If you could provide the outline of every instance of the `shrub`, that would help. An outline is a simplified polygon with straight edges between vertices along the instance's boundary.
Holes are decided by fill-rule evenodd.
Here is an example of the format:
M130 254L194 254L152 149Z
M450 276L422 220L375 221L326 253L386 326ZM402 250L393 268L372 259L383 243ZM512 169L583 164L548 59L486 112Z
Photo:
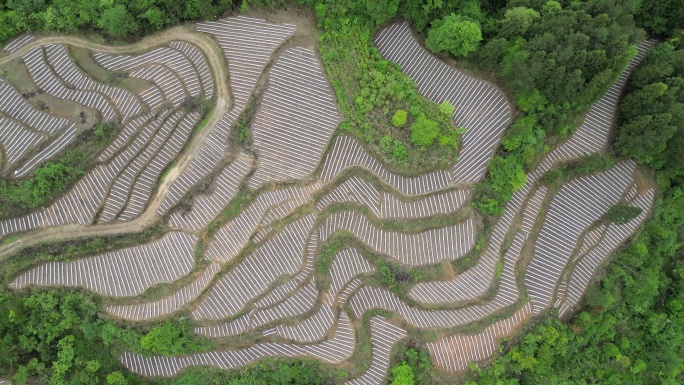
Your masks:
M393 138L392 137L388 135L384 135L380 140L379 147L382 152L386 154L389 154L392 149L393 142Z
M449 100L446 100L439 105L439 109L440 113L450 117L452 116L455 110L455 108L451 103Z
M500 216L503 212L503 208L498 201L492 198L486 196L478 197L475 203L477 207L484 215L489 216Z
M392 124L396 127L401 127L405 125L407 121L407 112L404 110L402 110L401 109L396 111L392 119Z
M508 201L511 193L518 190L523 187L526 180L526 175L524 172L521 164L517 158L513 156L508 156L504 158L497 156L496 155L490 164L489 170L491 182L494 190L506 196L505 200Z
M561 182L564 178L564 171L563 169L559 169L557 170L552 170L548 171L542 175L541 179L542 183L548 186L556 185L556 184Z
M421 111L420 107L411 105L410 110L409 109L411 116L416 117L419 115L420 115Z
M385 285L389 287L394 291L398 290L396 279L389 264L383 261L378 264L378 276L381 282Z
M144 336L140 340L140 347L155 354L170 355L177 354L192 346L192 339L187 330L187 326L172 323L167 321L159 325L154 327Z
M438 141L441 146L447 146L453 143L453 139L451 136L445 135L440 135Z
M411 141L415 144L421 146L428 146L432 145L439 134L440 131L439 124L435 121L428 119L421 115L411 126Z
M391 369L390 384L395 385L401 385L424 384L434 383L433 376L433 370L428 353L424 350L418 350L409 348L399 353L397 358L399 362Z
M392 369L392 380L391 385L415 385L414 377L413 368L405 362L403 362Z
M108 384L113 385L127 385L128 383L127 379L124 376L121 372L117 371L116 371L107 375L106 379Z
M407 155L407 151L405 146L401 143L395 143L393 150L393 157L394 159L399 161L405 159Z

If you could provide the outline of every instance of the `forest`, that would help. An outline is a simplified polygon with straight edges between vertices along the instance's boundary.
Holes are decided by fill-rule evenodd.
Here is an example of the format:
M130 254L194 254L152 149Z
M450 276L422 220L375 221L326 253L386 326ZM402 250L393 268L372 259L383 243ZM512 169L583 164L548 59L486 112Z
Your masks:
M519 111L490 166L487 178L477 185L474 205L490 220L501 214L504 205L525 182L525 173L549 148L571 134L580 124L583 114L612 84L636 52L634 43L650 36L660 41L633 74L620 103L610 156L584 160L544 175L543 183L554 184L603 169L619 158L632 157L657 184L658 194L651 216L629 245L617 253L600 282L589 287L584 308L563 321L550 313L506 342L494 361L483 367L472 366L461 381L469 385L510 384L678 384L684 381L684 9L680 0L298 0L68 0L8 0L0 3L0 43L27 31L98 34L110 42L133 41L145 35L186 21L209 19L254 8L276 9L295 6L312 10L322 33L319 50L346 119L341 128L357 135L401 169L414 171L435 162L451 163L457 151L460 128L443 124L453 106L423 106L396 67L381 59L371 40L376 28L399 16L411 22L433 52L458 61L459 65L503 87ZM17 385L37 376L49 384L142 384L151 383L126 372L115 356L124 349L143 354L173 354L208 349L207 342L193 337L184 322L159 322L136 330L100 316L97 296L65 290L32 290L15 293L3 287L0 295L0 378L10 376ZM342 375L314 361L280 360L261 362L239 371L191 370L176 378L154 382L162 384L335 384ZM16 206L16 210L40 206L79 177L96 150L110 139L109 127L95 131L91 148L73 150L59 161L45 165L32 178L15 186L0 182L1 215ZM438 384L426 354L408 342L395 357L396 365L390 370L391 385ZM55 250L51 256L82 253L106 241L97 239ZM610 214L617 219L635 214L617 210ZM383 112L387 101L398 108Z

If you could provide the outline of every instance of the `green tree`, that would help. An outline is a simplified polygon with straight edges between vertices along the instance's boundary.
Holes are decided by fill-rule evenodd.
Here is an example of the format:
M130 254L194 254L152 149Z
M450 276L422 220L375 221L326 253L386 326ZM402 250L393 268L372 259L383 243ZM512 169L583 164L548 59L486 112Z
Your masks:
M628 154L640 163L649 164L655 164L658 156L665 151L669 140L673 137L678 130L678 127L671 125L672 115L668 114L658 114L654 115L645 115L639 116L622 126L622 130L619 145L623 154Z
M156 7L151 7L145 11L141 16L143 18L147 20L149 24L157 30L161 30L165 26L166 22L166 18L164 12L160 9Z
M680 138L684 133L684 72L684 50L676 50L671 44L665 43L653 49L646 58L641 66L634 72L629 85L629 91L623 100L621 107L621 123L617 136L616 146L622 155L631 157L643 164L647 164L657 169L666 168L673 170L680 168L680 162L675 160L680 156Z
M392 120L392 124L396 127L401 127L405 125L407 121L407 112L404 110L399 109L401 110L397 110L393 116Z
M401 143L395 143L395 144L392 150L392 155L395 160L400 161L405 159L407 155L407 151L405 146Z
M426 46L434 52L445 52L458 57L465 57L471 52L476 50L482 38L480 27L477 23L459 15L452 14L440 20L433 21L427 37L425 41Z
M667 84L660 82L648 84L639 89L632 92L623 99L622 106L622 112L625 119L629 120L641 115L645 112L651 110L651 106L653 106L654 102L664 96L668 88Z
M211 0L185 0L185 14L186 18L193 19L209 19L215 17L217 13L217 8L213 5Z
M642 0L640 8L635 17L639 23L653 33L657 35L673 36L676 30L684 28L684 8L679 0Z
M613 83L632 57L636 54L636 47L629 42L643 38L643 32L635 26L631 13L636 5L628 1L623 3L612 0L577 2L560 9L556 3L527 0L508 1L508 6L497 22L499 27L481 50L477 51L473 57L477 62L483 62L485 70L496 70L498 77L504 81L520 109L537 115L539 124L548 135L565 135L581 111L587 110Z
M506 10L504 17L500 22L499 35L507 38L524 35L533 24L540 18L540 14L535 10L530 8L519 6L521 7L514 7Z
M526 180L526 175L520 162L515 156L509 156L505 157L495 156L489 166L489 174L492 187L494 191L502 195L503 201L508 201L510 198L511 192L518 190L523 187Z
M400 0L363 0L355 3L365 5L365 13L374 21L377 26L391 19L396 16L399 9Z
M533 114L529 114L516 119L507 131L502 141L504 148L508 151L512 151L516 150L525 144L535 144L537 138L535 134L535 130L537 126L536 116Z
M98 26L106 30L109 35L116 37L124 37L136 33L139 27L135 19L123 4L117 4L110 8L105 9L102 13L98 22Z
M449 100L444 100L439 106L439 112L449 117L451 117L455 111L455 107L453 106Z
M413 368L405 362L404 362L392 368L391 372L392 376L391 385L415 385Z
M128 381L123 374L119 371L114 371L116 372L109 373L106 378L108 384L113 385L127 385Z
M140 339L140 347L155 354L170 355L176 354L188 348L193 346L193 342L187 330L186 324L177 324L166 321L161 324L156 326Z
M423 116L419 116L417 120L411 125L410 129L412 133L411 137L411 141L416 144L420 146L428 146L432 145L439 134L440 130L439 125L436 121L431 120Z

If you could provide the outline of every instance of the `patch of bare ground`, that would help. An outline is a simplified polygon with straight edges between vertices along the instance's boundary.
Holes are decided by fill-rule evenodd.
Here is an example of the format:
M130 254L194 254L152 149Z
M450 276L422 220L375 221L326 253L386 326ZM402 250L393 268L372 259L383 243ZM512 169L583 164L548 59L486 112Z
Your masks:
M649 171L642 169L638 167L634 169L633 178L639 196L643 196L645 194L651 189L657 189L657 187L653 181L655 179L649 177L644 173Z
M457 276L450 261L446 260L442 260L440 264L442 269L444 273L445 280L454 280Z
M290 5L281 9L272 11L261 9L253 9L241 15L263 19L270 22L296 25L296 32L286 45L291 45L306 46L310 48L317 46L320 34L320 30L316 28L315 17L313 12L310 8L296 5Z

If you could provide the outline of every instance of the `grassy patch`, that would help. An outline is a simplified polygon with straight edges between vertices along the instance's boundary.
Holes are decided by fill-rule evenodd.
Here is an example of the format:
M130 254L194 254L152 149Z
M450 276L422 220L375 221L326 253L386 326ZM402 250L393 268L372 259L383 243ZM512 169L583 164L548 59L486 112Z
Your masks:
M324 243L321 247L320 253L317 262L318 271L323 274L327 273L332 263L335 256L341 251L350 245L350 241L353 235L341 232L335 235L333 239L329 242Z
M71 56L78 67L99 82L118 86L137 94L153 86L153 83L146 80L135 78L129 78L125 72L114 72L106 70L96 63L92 56L92 51L85 48L70 46L69 48Z
M91 55L91 51L85 48L70 46L69 51L77 66L78 66L96 80L103 83L107 83L112 73L112 72L105 69L96 63Z
M251 121L256 111L256 98L252 98L246 109L236 124L233 135L233 141L238 144L239 147L250 152L252 143L252 135L250 125L251 125Z
M615 160L610 154L596 153L571 162L562 164L558 168L546 172L541 178L542 183L549 187L558 187L563 184L578 177L607 171L615 165Z
M236 195L229 204L207 227L205 233L212 236L218 229L230 220L235 218L257 195L243 187Z

